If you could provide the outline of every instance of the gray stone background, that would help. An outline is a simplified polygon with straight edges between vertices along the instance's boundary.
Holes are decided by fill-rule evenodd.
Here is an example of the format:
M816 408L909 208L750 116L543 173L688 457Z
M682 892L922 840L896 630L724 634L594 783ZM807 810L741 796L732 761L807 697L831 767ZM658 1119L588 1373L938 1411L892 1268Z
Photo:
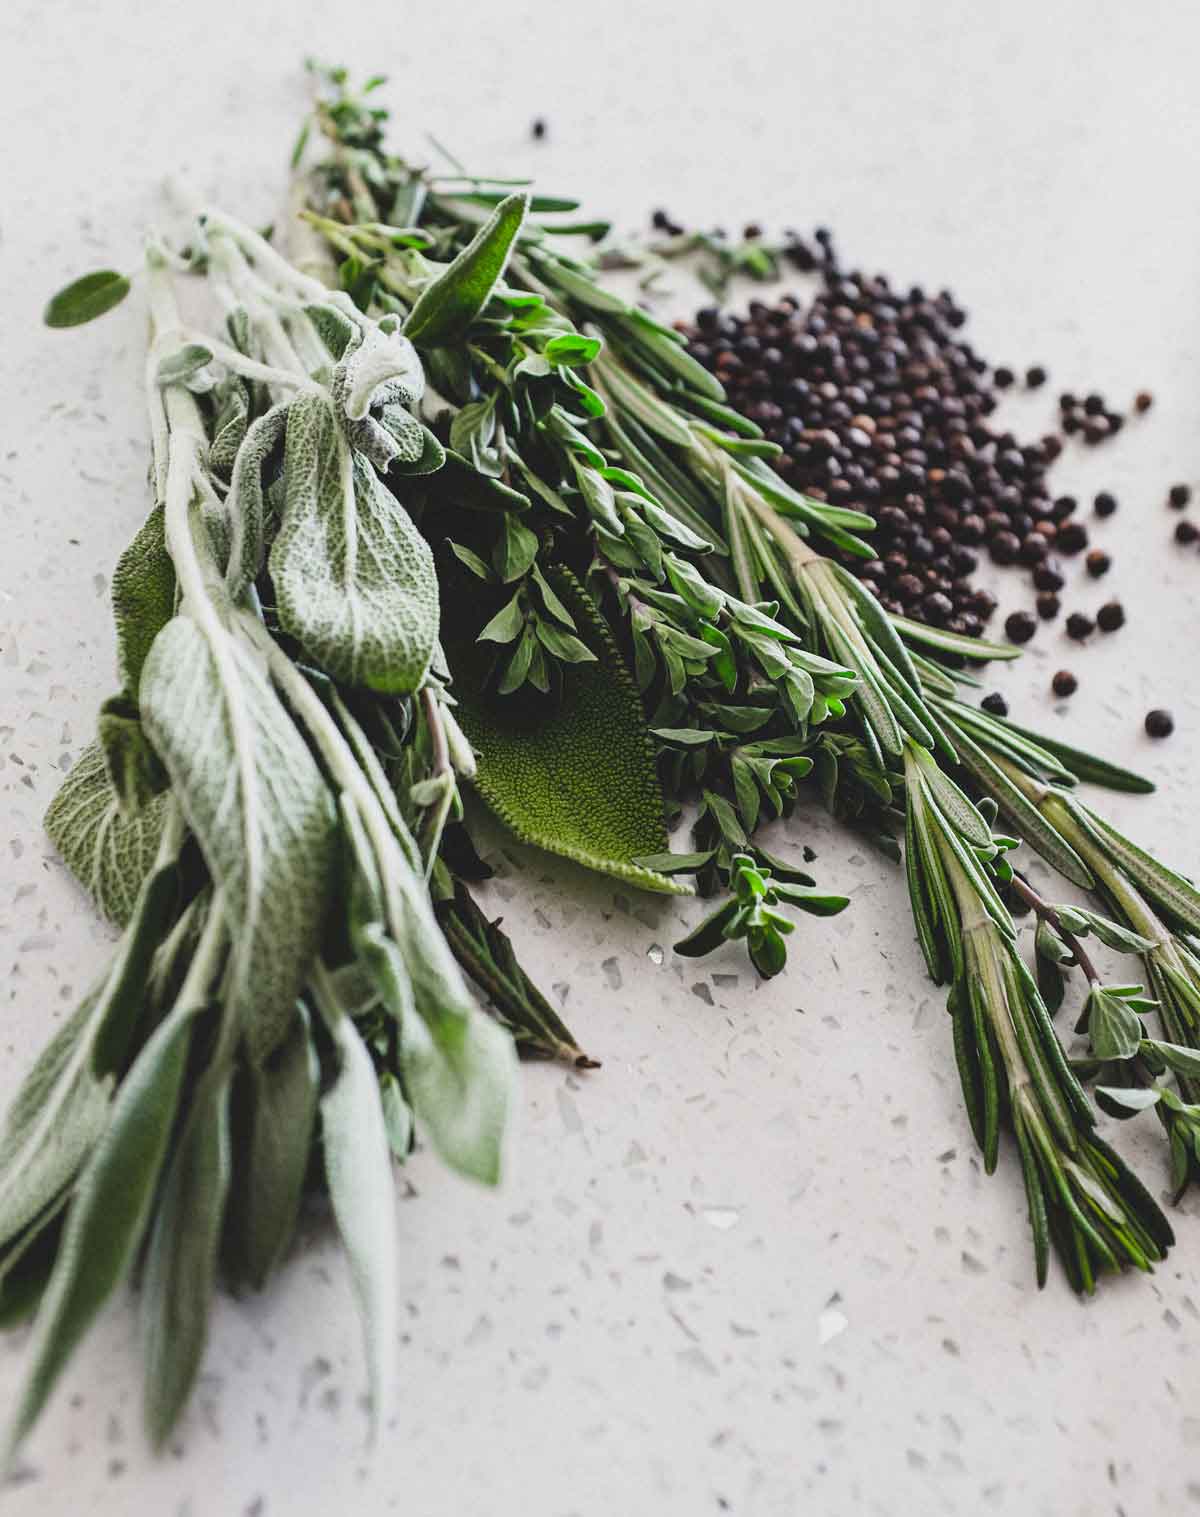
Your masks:
M1200 1222L1180 1207L1180 1245L1154 1277L1105 1282L1095 1302L1077 1303L1059 1277L1035 1291L1020 1182L1010 1156L985 1180L962 1115L941 993L925 982L898 873L806 810L778 846L816 848L821 883L854 895L853 909L832 923L802 922L787 975L758 987L737 954L685 965L668 948L699 907L639 898L491 838L499 876L484 894L605 1068L586 1077L529 1067L511 1177L499 1196L473 1191L421 1155L396 1182L404 1260L400 1414L374 1458L365 1455L361 1349L339 1251L317 1220L265 1298L216 1303L206 1372L176 1443L156 1462L140 1436L135 1318L124 1301L90 1335L3 1496L16 1517L78 1514L530 1513L538 1517L830 1513L1173 1514L1200 1507L1200 1425L1195 1346L1200 1324ZM0 444L0 960L4 966L0 1096L6 1096L102 960L110 938L51 855L39 819L113 683L108 575L145 508L146 431L140 395L143 319L136 302L81 333L51 334L38 324L46 295L83 269L137 262L140 229L165 218L160 181L177 168L247 220L272 218L305 93L299 63L306 51L390 76L399 140L417 153L430 130L472 165L538 179L637 229L659 203L683 220L834 226L848 259L958 293L972 311L971 336L993 360L1049 365L1051 386L1007 405L1013 424L1036 436L1050 423L1057 389L1155 390L1156 409L1108 448L1070 451L1054 475L1058 490L1115 489L1122 510L1095 534L1116 558L1110 578L1069 597L1089 609L1119 592L1130 625L1082 652L1045 631L1018 668L995 674L1020 714L1150 771L1161 793L1110 809L1183 869L1197 867L1200 829L1188 789L1200 726L1196 553L1172 545L1165 489L1200 472L1197 23L1191 7L1152 3L713 5L356 4L11 0L1 9ZM1120 1136L1159 1193L1167 1182L1152 1117ZM0 1407L13 1397L26 1348L21 1334L0 1342ZM1174 708L1177 736L1153 747L1139 722L1158 703ZM1069 661L1082 683L1068 710L1051 704L1049 675ZM1005 575L1003 610L1029 601L1019 576ZM671 314L695 303L681 275ZM549 120L548 141L530 141L533 116Z

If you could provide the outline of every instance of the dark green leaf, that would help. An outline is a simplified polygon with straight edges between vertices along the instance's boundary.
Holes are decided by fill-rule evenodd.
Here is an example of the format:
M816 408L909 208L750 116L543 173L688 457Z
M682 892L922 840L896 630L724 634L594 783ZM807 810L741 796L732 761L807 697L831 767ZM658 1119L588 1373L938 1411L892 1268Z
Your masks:
M122 301L131 289L129 278L119 273L110 270L96 272L81 277L57 293L46 306L43 318L46 325L55 328L66 328L86 323L104 314Z

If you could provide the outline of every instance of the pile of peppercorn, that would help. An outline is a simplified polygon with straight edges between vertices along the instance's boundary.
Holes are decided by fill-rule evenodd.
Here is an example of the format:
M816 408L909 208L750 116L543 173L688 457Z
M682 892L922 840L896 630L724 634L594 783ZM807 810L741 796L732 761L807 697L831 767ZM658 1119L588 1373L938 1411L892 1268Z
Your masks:
M1017 379L1010 367L991 368L960 335L966 314L947 290L932 296L919 287L896 291L886 276L843 270L828 231L819 229L811 243L792 235L784 251L798 270L819 273L822 285L807 307L790 295L772 305L752 300L745 318L708 306L684 332L693 355L721 378L732 402L784 450L774 467L793 485L812 495L865 510L877 520L878 558L846 561L855 573L871 583L887 609L954 631L977 636L995 610L995 597L971 580L982 549L996 562L1032 568L1039 617L1057 617L1064 574L1052 555L1075 555L1088 546L1087 529L1073 518L1078 503L1069 495L1052 496L1045 476L1064 446L1057 433L1026 443L988 423L999 394ZM1082 403L1083 414L1105 420L1104 434L1094 427L1090 442L1117 432L1124 419L1092 394ZM1014 612L1005 627L1013 641L1028 641L1038 625L1030 612ZM1109 556L1096 549L1087 555L1088 573L1097 578L1110 568ZM1025 373L1025 386L1036 390L1048 377L1037 364ZM1111 515L1117 501L1105 491L1096 500L1097 515ZM1101 621L1117 626L1116 608ZM1140 397L1135 409L1145 410L1150 398Z

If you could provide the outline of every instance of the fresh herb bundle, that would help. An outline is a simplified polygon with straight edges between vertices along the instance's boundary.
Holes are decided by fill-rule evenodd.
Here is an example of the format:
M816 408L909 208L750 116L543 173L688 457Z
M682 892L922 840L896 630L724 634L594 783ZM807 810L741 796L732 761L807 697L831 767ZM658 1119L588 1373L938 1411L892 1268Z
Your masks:
M1153 1200L1094 1133L1094 1113L1053 1029L1040 989L1017 955L1008 894L1023 887L1007 859L1017 840L994 831L997 804L1018 834L1080 886L1098 881L1040 804L994 764L981 776L952 663L1015 656L1016 649L945 632L887 614L863 585L817 546L869 558L870 517L799 494L769 467L779 449L725 402L719 383L687 354L677 333L620 297L600 275L608 256L572 257L561 237L602 234L603 227L525 226L508 271L510 312L476 325L455 368L438 373L450 425L485 472L528 487L529 575L542 557L571 559L636 673L672 814L696 805L695 853L643 860L657 869L696 873L703 894L728 883L734 894L679 947L701 953L728 939L745 939L760 973L778 973L786 960L787 904L824 912L842 901L808 891L809 879L763 851L755 836L763 822L790 811L810 770L827 804L896 856L901 828L917 932L934 978L952 983L950 1006L966 1102L989 1168L996 1164L1001 1117L1014 1129L1025 1176L1041 1280L1053 1240L1076 1287L1091 1290L1097 1271L1161 1259L1172 1235ZM386 151L381 110L363 104L338 73L326 76L313 120L332 149L306 176L310 219L340 257L340 280L366 307L406 309L508 186L412 165ZM494 708L527 677L521 593L481 633L515 650L485 669L469 701ZM1174 941L1170 969L1150 968L1179 1048L1194 960L1187 942ZM570 414L537 394L554 367L527 335L554 330L556 350L572 353ZM1132 777L1078 754L1081 777L1127 789ZM1182 1084L1159 1103L1165 1121L1186 1105L1186 1048L1172 1056ZM1045 752L1031 736L987 717L1003 745ZM454 545L459 558L487 582L488 553ZM1121 840L1125 870L1136 856L1156 882L1169 873ZM573 202L547 197L533 206L547 213L575 210ZM493 753L485 746L479 772L485 798ZM1055 775L1073 785L1075 775L1057 761Z
M324 1186L346 1244L365 1319L376 1415L384 1402L394 1306L388 1153L403 1159L417 1123L450 1164L487 1182L497 1176L516 1045L531 1052L590 1063L468 892L485 871L463 825L460 778L521 838L650 890L731 894L678 948L693 954L742 940L761 975L783 970L794 910L828 916L848 904L762 845L763 826L792 812L808 789L897 860L904 853L917 933L934 979L945 981L970 1123L991 1169L1007 1122L1023 1166L1040 1281L1054 1243L1079 1290L1106 1269L1151 1268L1173 1240L1163 1214L1096 1131L1081 1076L1099 1072L1105 1111L1159 1110L1181 1185L1200 1158L1200 962L1197 893L1073 799L1076 778L1134 788L1135 778L966 707L948 661L1008 657L1016 651L893 618L815 543L866 557L870 517L796 493L769 467L775 451L668 328L606 284L597 260L568 255L562 238L601 235L598 224L542 224L574 204L499 181L411 166L385 150L382 111L332 72L298 146L293 194L303 236L293 261L231 217L202 211L185 255L151 244L145 275L155 330L147 369L155 505L113 577L122 687L46 818L59 851L123 932L112 964L27 1078L0 1137L0 1306L9 1320L39 1308L32 1370L13 1436L29 1429L73 1346L113 1287L141 1261L149 1430L166 1435L196 1374L214 1276L260 1286L288 1247L305 1187ZM1013 872L997 815L1076 884L1097 888L1114 917L1042 903ZM1050 1020L1072 962L1090 979L1084 1023L1093 1057L1072 1068ZM1078 941L1087 932L1145 959L1152 992L1101 985ZM89 275L50 303L51 325L91 319L124 297L128 279ZM221 337L180 323L174 275L204 278L225 315ZM1019 957L1009 900L1015 890L1040 911L1037 979ZM667 828L691 808L695 850L671 853ZM462 969L489 999L512 1039L473 1006ZM1140 1019L1158 1002L1168 1039L1145 1038Z

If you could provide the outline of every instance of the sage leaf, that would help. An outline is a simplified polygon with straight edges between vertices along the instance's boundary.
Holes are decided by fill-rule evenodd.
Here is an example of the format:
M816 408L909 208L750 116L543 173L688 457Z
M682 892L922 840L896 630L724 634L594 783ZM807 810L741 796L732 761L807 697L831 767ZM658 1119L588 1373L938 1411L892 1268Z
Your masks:
M104 314L122 301L130 291L130 281L126 276L110 270L96 272L80 277L53 296L45 308L43 319L46 325L53 328L68 328L86 323Z
M203 1087L187 1120L166 1175L151 1236L141 1291L141 1313L145 1366L144 1417L150 1440L157 1448L164 1443L186 1401L204 1356L209 1305L213 1290L230 1172L229 1079L227 1074Z
M406 1091L416 1119L446 1163L484 1184L496 1184L502 1171L502 1144L515 1089L516 1055L510 1035L495 1022L479 1013L469 999L454 961L441 938L427 941L430 952L414 955L416 933L410 933L403 949L377 926L368 926L363 933L363 954L386 1005L400 1028L400 1059Z
M53 1037L23 1081L8 1112L0 1139L0 1247L6 1247L49 1205L65 1191L96 1144L106 1124L113 1081L95 1077L88 1054L95 1017L95 996L90 996Z
M594 656L592 661L563 665L563 700L552 707L526 685L511 694L494 693L490 686L491 651L463 636L460 625L448 626L446 650L460 704L455 713L479 758L475 785L485 802L521 839L652 891L692 893L688 882L663 876L634 862L639 858L668 851L665 810L655 759L655 744L645 724L640 696L605 623L579 581L564 568L545 571L556 596L575 621L580 639ZM513 641L520 631L519 608L512 602L485 629L490 637Z
M149 1040L120 1089L107 1124L84 1171L68 1215L62 1245L36 1321L32 1361L9 1431L9 1450L15 1449L41 1412L64 1365L111 1292L126 1277L146 1227L176 1112L196 1008L185 1003L163 1022Z
M263 483L263 471L267 460L284 435L287 422L288 405L277 405L256 420L248 430L234 460L227 506L232 528L232 534L226 572L226 584L232 598L237 599L260 572L265 539L267 511Z
M342 438L329 403L322 397L305 395L294 402L289 413L285 462L286 496L282 521L268 560L281 622L322 670L340 682L400 695L418 689L428 671L438 633L438 585L431 551L406 512L370 466Z
M102 704L97 723L98 739L103 750L110 783L125 816L132 816L168 786L168 779L160 760L144 733L136 704L123 695L110 698Z
M158 365L156 376L158 384L163 385L185 383L213 360L213 352L201 344L188 344L175 352L163 358Z
M510 251L528 212L530 197L523 192L504 198L464 251L419 295L404 325L404 335L419 347L432 348L454 342L465 333L489 301L506 268Z
M51 803L43 820L48 834L68 868L108 918L123 927L130 919L141 887L157 856L169 803L167 794L156 794L131 816L124 813L119 795L113 787L101 745L92 742L84 750Z
M364 420L370 410L393 404L404 406L416 404L424 394L424 371L410 339L400 331L397 318L388 316L365 328L358 340L346 349L335 370L332 391L349 421Z
M142 715L146 728L170 775L176 796L223 897L233 940L229 995L255 1063L265 1058L284 1036L320 935L332 882L336 843L334 812L319 768L256 661L233 636L211 639L187 618L178 617L160 635L145 666L141 686Z
M281 1262L294 1235L315 1125L319 1091L319 1069L306 1017L299 1013L293 1020L287 1037L267 1062L249 1071L248 1081L251 1106L247 1147L235 1214L238 1263L251 1285L261 1289L271 1272Z
M113 575L112 598L117 637L119 674L124 691L131 697L136 697L142 667L157 634L175 613L176 579L173 564L166 546L163 507L158 504L149 514L132 541L122 554Z
M375 1072L369 1054L349 1016L338 1015L331 1028L339 1063L337 1075L320 1104L325 1171L334 1215L350 1266L352 1283L362 1322L367 1363L373 1434L386 1420L398 1325L398 1257L389 1143Z

